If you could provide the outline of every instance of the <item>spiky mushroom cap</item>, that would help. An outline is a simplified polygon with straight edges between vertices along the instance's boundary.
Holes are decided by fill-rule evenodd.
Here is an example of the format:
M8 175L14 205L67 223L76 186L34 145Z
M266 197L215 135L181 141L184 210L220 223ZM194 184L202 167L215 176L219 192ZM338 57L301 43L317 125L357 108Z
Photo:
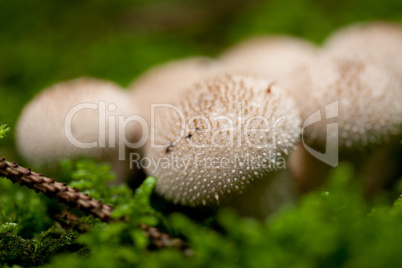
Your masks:
M155 118L154 133L154 143L161 146L157 148L149 143L146 149L146 172L158 178L156 191L168 199L180 204L193 206L200 205L212 205L228 198L242 194L253 181L269 177L270 173L283 167L287 155L299 138L300 120L298 111L293 101L285 94L283 90L269 81L254 76L238 74L222 74L204 80L187 89L180 98L174 103L178 109L167 108Z
M315 46L307 41L293 37L287 36L263 36L252 38L234 46L222 54L221 58L222 62L226 65L229 70L240 71L250 71L259 74L268 79L278 82L289 79L289 74L300 66L309 63L316 57L317 51Z
M42 92L26 105L21 114L17 124L16 139L19 153L31 164L37 167L50 167L65 158L87 157L102 158L117 151L118 145L119 130L117 126L118 119L116 117L120 115L128 116L134 113L132 103L129 102L128 93L113 83L90 78L81 78L54 85ZM80 148L72 144L66 137L65 122L67 116L73 107L84 103L89 103L97 106L93 109L85 107L72 115L71 131L74 138L83 143L97 142L98 146L94 148ZM104 113L105 119L104 138L105 146L101 149L101 135L99 129L101 110L100 101L105 101ZM109 115L114 116L116 125L110 127L115 133L115 137L109 137ZM109 138L115 142L115 148L110 148ZM132 134L131 128L126 131Z
M141 100L138 104L141 115L149 122L150 118L151 104L156 103L163 103L169 101L182 90L201 79L223 68L217 62L209 58L203 57L194 57L171 61L154 67L147 71L134 81L129 87L132 94L132 99Z
M298 104L303 121L319 110L323 111L320 123L311 124L304 129L304 137L309 141L324 144L328 138L332 140L338 139L340 148L360 148L370 145L380 144L393 135L401 135L402 111L402 90L401 80L391 72L369 63L355 59L351 60L335 56L325 56L296 74L291 85L288 89ZM338 122L339 140L336 132L327 133L326 129L327 121L332 119Z
M331 54L343 57L356 58L362 60L371 62L372 64L385 67L396 73L402 77L402 25L400 24L383 22L373 22L371 23L361 23L348 26L337 31L330 36L325 43L325 52Z

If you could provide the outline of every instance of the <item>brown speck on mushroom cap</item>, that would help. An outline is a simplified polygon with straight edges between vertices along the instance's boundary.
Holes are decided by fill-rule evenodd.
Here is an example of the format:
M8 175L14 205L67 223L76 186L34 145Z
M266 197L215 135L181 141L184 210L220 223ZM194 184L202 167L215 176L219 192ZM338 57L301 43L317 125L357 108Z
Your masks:
M155 119L155 144L165 145L160 148L152 148L149 143L146 149L146 157L151 160L146 170L147 174L158 178L156 191L167 199L183 205L209 205L216 204L225 199L244 193L255 180L265 179L285 161L287 155L299 138L300 120L298 112L294 103L279 87L272 85L270 95L265 91L271 82L251 75L224 74L208 78L187 89L175 103L182 112L188 128L180 134L181 127L180 118L175 110L168 109ZM254 116L260 116L266 118L269 124L261 119L249 120ZM245 133L244 128L256 130ZM230 120L234 123L230 129ZM165 152L169 147L169 154ZM185 138L190 133L191 137Z
M372 22L370 23L363 23L351 25L340 29L330 36L325 43L325 53L340 56L344 58L355 58L369 62L375 65L387 68L402 77L402 24L383 22Z
M340 148L359 148L369 145L381 144L392 135L401 135L402 111L402 91L401 81L394 73L369 63L355 59L351 60L335 56L324 56L296 74L288 89L298 104L301 112L302 120L306 120L311 115L319 109L324 110L326 105L338 101L338 116L334 119L339 125L339 142ZM317 142L324 145L327 137L326 128L326 114L321 112L323 124L312 124L304 129L304 134L307 141ZM328 133L328 139L336 139L336 133Z
M122 115L127 116L135 113L135 106L129 101L128 92L123 91L120 87L113 83L101 80L89 78L81 78L53 85L42 92L26 105L21 114L17 124L16 133L17 146L20 153L30 164L39 167L51 167L57 164L64 158L89 157L108 159L112 156L117 159L117 154L119 130L116 124L115 128L115 148L109 148L109 116L115 116ZM66 138L65 129L65 120L68 112L77 104L90 103L98 105L97 109L83 109L73 115L71 128L73 136L79 141L87 143L97 141L99 146L99 101L105 101L106 122L105 148L92 148L88 149L76 147ZM132 133L133 129L126 129L128 133ZM115 111L109 110L114 105Z
M307 41L298 38L287 36L261 36L249 39L234 46L223 53L221 57L222 61L229 70L236 71L249 71L263 76L264 78L281 82L288 79L292 71L300 66L311 62L316 57L317 51L315 46Z

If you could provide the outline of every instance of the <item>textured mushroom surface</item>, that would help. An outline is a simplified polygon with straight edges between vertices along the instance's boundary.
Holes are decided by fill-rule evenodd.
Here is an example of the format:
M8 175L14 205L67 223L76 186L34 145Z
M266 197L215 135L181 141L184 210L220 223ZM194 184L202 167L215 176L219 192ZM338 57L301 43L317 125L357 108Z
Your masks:
M341 29L330 36L325 44L326 53L330 53L335 55L360 59L371 62L376 65L385 67L395 72L402 78L402 25L394 23L377 22L375 23L363 23L349 26Z
M166 198L182 205L208 205L217 204L221 201L246 192L248 187L255 180L268 179L272 171L284 168L286 157L299 138L300 120L298 111L294 103L281 88L264 79L253 76L221 74L204 80L187 89L175 103L178 109L167 108L155 118L153 143L148 143L146 150L146 159L148 159L147 173L158 178L156 190Z
M220 58L229 70L240 71L248 71L257 73L268 79L272 79L276 82L286 81L293 70L310 62L316 57L317 51L314 45L304 40L288 36L274 36L270 37L257 37L249 39L227 50Z
M321 122L309 125L304 129L305 139L324 144L326 139L338 139L336 132L326 133L326 119L336 117L339 125L339 144L341 148L353 147L357 148L369 145L380 144L391 136L401 134L402 112L402 89L401 80L394 74L375 65L355 59L351 60L335 56L326 56L300 71L295 76L291 85L288 90L298 104L303 122L321 108L322 113ZM333 110L327 108L335 108Z
M132 94L132 99L137 100L141 100L138 104L142 116L149 122L151 112L151 104L168 102L182 90L201 79L223 68L218 63L211 59L204 57L195 57L193 58L189 58L177 60L156 66L147 71L133 82L129 87Z
M38 167L51 165L65 158L72 158L81 156L101 158L108 154L117 151L118 145L119 130L116 124L110 127L115 133L115 137L111 137L109 142L109 116L113 116L118 123L117 116L122 115L127 116L133 114L133 105L129 100L129 94L113 83L89 78L81 78L57 84L46 89L26 105L18 121L16 137L18 149L22 156L33 165ZM84 108L76 111L72 118L71 131L74 138L80 142L85 143L97 142L97 146L93 148L81 148L74 145L67 139L65 125L68 113L76 105L85 103L95 105L95 108ZM102 113L99 102L105 102L104 110L105 126L103 140L99 128L100 117ZM111 148L114 141L116 148ZM105 143L102 149L102 139ZM131 129L126 131L132 133Z

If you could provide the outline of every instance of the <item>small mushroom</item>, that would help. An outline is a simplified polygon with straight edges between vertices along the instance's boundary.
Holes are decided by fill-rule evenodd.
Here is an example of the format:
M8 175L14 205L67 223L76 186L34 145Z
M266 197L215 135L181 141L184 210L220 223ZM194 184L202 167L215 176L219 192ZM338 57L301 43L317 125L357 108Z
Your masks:
M251 186L258 181L269 180L274 172L284 167L287 156L299 138L300 119L295 103L277 86L266 80L256 76L237 74L222 74L205 79L189 87L174 103L178 109L168 109L157 118L153 130L155 134L154 145L148 143L145 156L149 163L145 172L158 178L156 191L167 199L187 206L210 205L228 202L248 192Z
M333 56L325 56L299 73L288 90L298 104L303 121L320 109L324 111L321 124L313 124L304 129L307 140L325 144L326 138L335 139L337 133L326 133L326 121L333 117L326 106L337 101L339 114L335 116L339 125L339 144L341 148L359 148L370 145L379 144L393 136L401 134L402 112L402 90L401 80L393 73L363 61L345 59Z
M147 71L134 81L129 87L132 95L132 99L137 100L142 100L138 104L141 115L150 123L151 108L151 104L168 102L181 91L192 84L205 77L214 73L222 68L218 63L211 59L204 57L195 57L193 58L189 58L177 60L156 66Z
M295 96L297 100L303 100L300 104L303 121L318 109L325 110L324 106L334 101L338 101L339 116L330 120L339 124L339 161L350 161L363 176L367 185L366 191L370 194L377 192L381 189L380 185L390 184L395 178L399 178L398 169L395 158L396 153L389 148L398 148L399 141L402 133L401 127L402 117L402 71L402 28L400 24L380 22L356 24L340 29L328 38L321 52L322 58L300 72L294 74L295 78L291 80L289 88L294 90L289 94ZM298 150L294 151L290 157L288 165L301 191L308 191L320 185L330 169L328 165L311 155L301 144ZM319 149L323 149L326 139L334 140L336 136L326 132L327 119L325 114L321 112L323 122L313 124L305 129L304 136L309 143L314 143Z
M312 146L316 150L325 152L325 145L339 144L339 161L351 161L359 170L373 150L389 142L402 134L402 83L398 76L390 71L357 58L342 57L323 53L321 58L295 75L294 79L288 89L288 93L296 100L300 109L302 118L304 122L318 111L321 121L304 127L304 140L308 146ZM298 152L294 152L289 161L289 167L302 189L311 189L314 182L321 182L331 167L310 155L304 147ZM338 131L327 132L327 126L331 123L337 123ZM312 168L318 172L312 173ZM305 165L299 165L302 161Z
M370 23L365 23L355 24L342 28L331 35L325 43L325 53L339 56L343 58L354 58L368 62L369 62L379 67L384 67L395 73L402 78L402 24L383 22L372 22Z
M129 101L128 92L123 91L120 87L113 83L91 78L81 78L54 85L42 92L26 105L21 114L17 124L16 139L18 149L21 155L31 164L38 167L53 169L63 159L67 158L88 157L118 162L118 152L119 140L118 115L128 116L135 113L133 109L134 105ZM126 128L127 133L132 133L136 130ZM67 137L71 131L69 140Z
M278 82L286 81L294 69L309 63L316 57L317 51L316 47L311 43L304 40L288 36L262 36L249 39L229 49L222 54L221 60L229 70L236 71L247 71L259 74L268 79Z

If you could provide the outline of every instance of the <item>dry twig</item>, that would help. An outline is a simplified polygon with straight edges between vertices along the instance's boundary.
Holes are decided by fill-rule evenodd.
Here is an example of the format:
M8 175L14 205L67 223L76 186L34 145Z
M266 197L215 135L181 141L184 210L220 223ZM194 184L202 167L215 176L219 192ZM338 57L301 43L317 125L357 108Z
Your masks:
M21 185L42 193L51 198L55 198L59 201L71 207L75 207L86 213L90 214L102 220L107 222L111 220L111 214L113 207L104 204L100 201L94 199L86 194L80 192L75 188L69 187L64 183L58 182L51 178L47 178L41 174L34 172L27 168L19 166L18 164L6 161L5 158L0 158L0 175L10 179L13 183L17 183Z
M14 183L16 183L34 190L37 192L41 192L50 198L55 198L60 202L65 204L73 208L77 208L84 212L89 214L103 221L108 222L112 221L111 213L114 207L102 203L101 201L94 199L86 194L80 192L75 188L69 187L64 183L58 182L51 178L46 177L27 168L18 165L17 163L9 162L4 158L0 158L0 176L3 176L9 179ZM180 239L176 239L167 234L161 232L156 228L141 224L139 227L144 230L146 234L150 239L152 243L156 248L169 247L176 247L183 250L187 248L185 242Z

